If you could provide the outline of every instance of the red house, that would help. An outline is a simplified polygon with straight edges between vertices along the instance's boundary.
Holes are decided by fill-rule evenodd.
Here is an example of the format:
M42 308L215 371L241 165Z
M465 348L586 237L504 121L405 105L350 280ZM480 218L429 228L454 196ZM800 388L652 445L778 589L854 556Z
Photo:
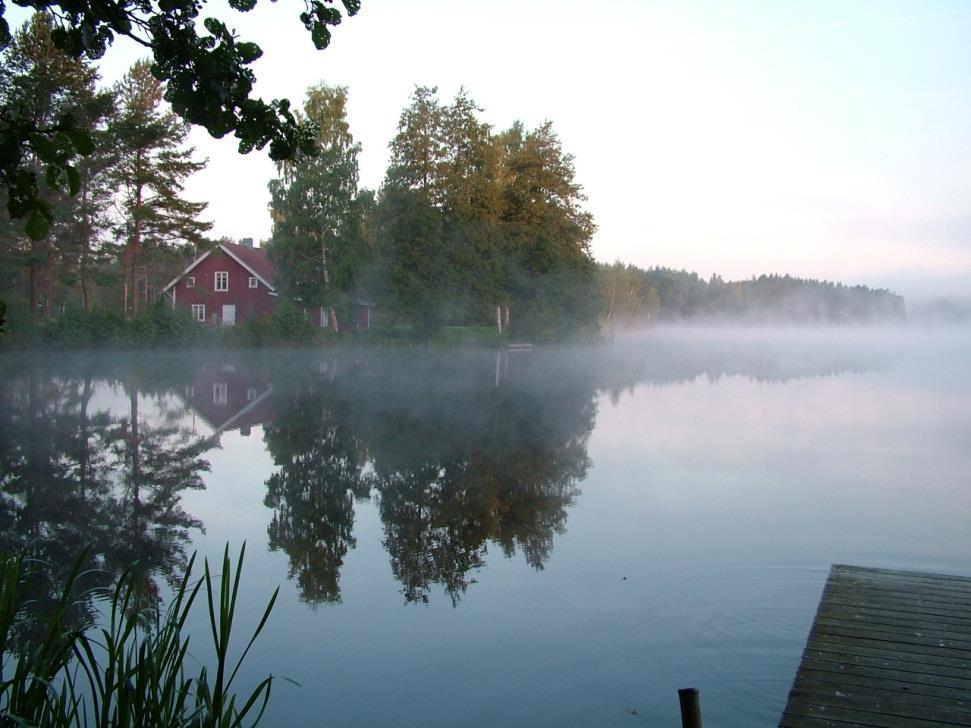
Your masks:
M197 258L176 278L163 289L163 294L170 297L173 307L178 306L188 309L196 320L216 325L231 325L254 316L263 316L271 314L279 297L275 285L276 271L265 249L253 247L251 239L244 239L244 244L224 243ZM356 328L370 328L370 302L360 301L356 304L354 317ZM327 309L315 307L306 312L314 325L324 327L329 325Z

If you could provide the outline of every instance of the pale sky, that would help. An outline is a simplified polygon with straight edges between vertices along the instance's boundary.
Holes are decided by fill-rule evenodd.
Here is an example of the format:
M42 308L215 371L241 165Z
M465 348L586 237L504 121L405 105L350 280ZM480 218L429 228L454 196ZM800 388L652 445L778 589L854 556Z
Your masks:
M656 0L364 0L361 12L335 29L331 48L318 53L297 18L302 2L262 0L254 12L239 15L219 1L206 6L266 52L254 66L260 95L301 101L306 86L322 81L349 86L350 129L362 146L361 183L379 187L399 115L415 84L437 85L445 101L463 84L497 129L519 119L531 126L550 118L570 154L598 226L592 249L596 259L681 268L733 278L775 272L889 287L906 295L971 294L971 0L750 0ZM217 141L196 130L192 140L210 164L190 185L190 195L208 202L215 235L269 237L267 182L274 170L264 151L240 157L231 138ZM140 53L132 45L119 43L102 61L103 78L115 81Z

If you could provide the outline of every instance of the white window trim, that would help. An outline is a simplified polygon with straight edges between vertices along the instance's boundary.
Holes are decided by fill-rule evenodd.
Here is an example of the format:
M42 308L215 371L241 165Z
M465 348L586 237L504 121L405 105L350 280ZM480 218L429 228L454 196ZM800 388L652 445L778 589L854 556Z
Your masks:
M228 403L228 385L225 383L213 383L213 404L224 405Z
M206 322L205 304L192 304L192 308L193 318L198 321L202 322Z
M216 271L214 274L214 290L218 292L229 292L229 271ZM219 283L220 279L220 275L225 275L225 286L220 287Z
M185 288L195 288L195 276L187 276L185 280Z
M248 288L253 289L258 288L258 279L254 276L250 276L248 280L249 282Z

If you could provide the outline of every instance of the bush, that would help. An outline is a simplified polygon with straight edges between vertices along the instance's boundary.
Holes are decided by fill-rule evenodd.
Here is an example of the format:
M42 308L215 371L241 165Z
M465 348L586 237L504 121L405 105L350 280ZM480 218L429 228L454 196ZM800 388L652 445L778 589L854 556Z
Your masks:
M315 337L316 330L311 324L303 309L292 303L284 301L277 304L270 319L269 332L273 339L281 343L304 344L311 343Z
M173 308L160 301L151 309L151 317L155 330L155 344L166 346L183 346L195 343L200 339L203 331L187 310L180 308Z

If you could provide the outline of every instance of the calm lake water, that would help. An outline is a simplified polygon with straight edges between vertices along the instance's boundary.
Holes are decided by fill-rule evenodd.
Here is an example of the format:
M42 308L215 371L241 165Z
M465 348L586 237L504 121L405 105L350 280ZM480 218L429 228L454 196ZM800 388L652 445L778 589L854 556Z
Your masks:
M267 724L277 726L679 726L677 687L699 686L706 723L715 726L776 725L831 562L971 574L971 337L967 331L657 329L598 348L513 351L334 349L310 351L0 356L0 515L4 547L29 545L57 571L88 542L106 583L137 559L162 597L193 549L217 560L225 543L247 545L239 635L254 626L274 586L281 598L241 677L250 686L270 671L300 684L276 683ZM197 650L204 659L206 637L198 620Z

